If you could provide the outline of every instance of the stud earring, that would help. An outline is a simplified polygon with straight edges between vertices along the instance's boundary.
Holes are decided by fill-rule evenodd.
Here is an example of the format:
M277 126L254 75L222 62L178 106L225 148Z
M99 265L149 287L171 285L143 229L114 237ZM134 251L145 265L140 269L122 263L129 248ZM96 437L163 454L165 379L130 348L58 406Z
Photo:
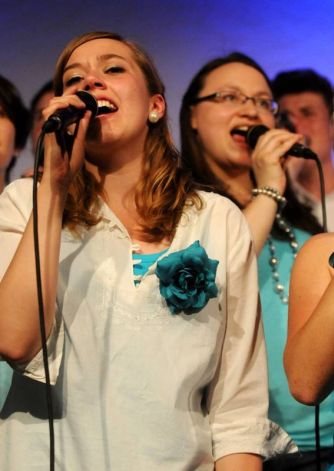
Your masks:
M160 117L159 113L156 111L153 110L149 112L149 118L148 116L149 122L153 123L157 123L159 121Z

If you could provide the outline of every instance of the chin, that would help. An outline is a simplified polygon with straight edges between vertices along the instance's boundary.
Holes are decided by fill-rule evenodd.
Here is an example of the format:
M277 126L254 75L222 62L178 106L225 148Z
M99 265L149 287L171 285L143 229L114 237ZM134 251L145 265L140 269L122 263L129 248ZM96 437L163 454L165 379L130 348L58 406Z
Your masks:
M250 169L252 167L252 163L250 154L247 148L245 150L240 152L240 150L235 156L235 157L234 161L237 167L238 166L248 168Z

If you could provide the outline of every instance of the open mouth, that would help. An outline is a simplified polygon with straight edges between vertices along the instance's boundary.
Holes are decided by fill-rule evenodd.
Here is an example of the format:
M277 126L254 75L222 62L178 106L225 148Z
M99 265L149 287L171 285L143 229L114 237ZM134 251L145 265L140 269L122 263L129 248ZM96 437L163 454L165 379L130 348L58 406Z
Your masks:
M99 100L97 101L98 105L98 109L97 116L113 113L117 111L118 109L118 107L113 103L108 100Z
M241 127L238 127L231 130L231 135L234 136L234 135L241 136L245 138L246 138L248 131L249 128L245 126Z

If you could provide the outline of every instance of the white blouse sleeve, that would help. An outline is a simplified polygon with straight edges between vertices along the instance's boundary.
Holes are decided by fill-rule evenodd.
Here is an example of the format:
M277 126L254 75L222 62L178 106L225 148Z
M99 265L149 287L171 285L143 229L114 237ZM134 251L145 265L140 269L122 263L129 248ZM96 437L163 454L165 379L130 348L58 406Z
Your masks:
M221 305L224 306L227 318L226 331L220 361L215 378L210 387L208 398L208 406L213 438L213 452L215 461L228 454L241 453L250 453L268 457L278 453L297 451L296 447L288 435L277 425L267 419L268 403L268 387L266 355L260 311L258 290L256 257L253 250L248 227L243 217L236 210L229 212L227 219L227 255L226 292L222 293Z
M24 232L32 211L32 179L19 179L8 185L0 196L0 279L3 277L15 253ZM62 356L63 338L63 326L56 308L56 320L48 340L50 375L51 383L55 384L57 378ZM32 361L26 365L12 365L16 370L20 371L31 378L40 381L45 381L45 375L41 350Z
M32 180L28 179L24 179L15 181L6 187L0 197L0 279L2 278L8 267L14 255L25 229L31 213L32 205Z

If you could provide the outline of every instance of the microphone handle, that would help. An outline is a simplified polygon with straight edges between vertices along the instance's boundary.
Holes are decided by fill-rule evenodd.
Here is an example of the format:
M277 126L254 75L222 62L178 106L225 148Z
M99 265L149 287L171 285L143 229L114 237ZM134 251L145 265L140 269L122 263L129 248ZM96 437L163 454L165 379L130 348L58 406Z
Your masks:
M56 112L51 115L44 124L42 129L44 133L48 133L55 132L59 131L76 122L81 119L84 115L86 108L82 109L75 108L74 106L70 105L68 108L60 110L62 112Z
M286 157L291 156L307 159L317 160L317 156L310 148L306 147L299 143L295 143L288 151L285 155ZM264 125L256 125L249 128L246 134L246 139L250 147L254 149L260 136L266 133L270 129Z
M298 157L306 159L310 159L315 160L317 159L317 155L309 148L304 146L304 145L297 143L296 142L289 150L285 155L286 157L291 156Z
M80 120L85 114L86 110L91 110L93 119L97 115L98 109L98 105L96 99L90 93L82 90L76 92L76 94L85 104L87 108L77 108L72 105L68 106L67 108L61 109L52 114L43 125L42 130L45 133L49 133L59 131L76 122Z

